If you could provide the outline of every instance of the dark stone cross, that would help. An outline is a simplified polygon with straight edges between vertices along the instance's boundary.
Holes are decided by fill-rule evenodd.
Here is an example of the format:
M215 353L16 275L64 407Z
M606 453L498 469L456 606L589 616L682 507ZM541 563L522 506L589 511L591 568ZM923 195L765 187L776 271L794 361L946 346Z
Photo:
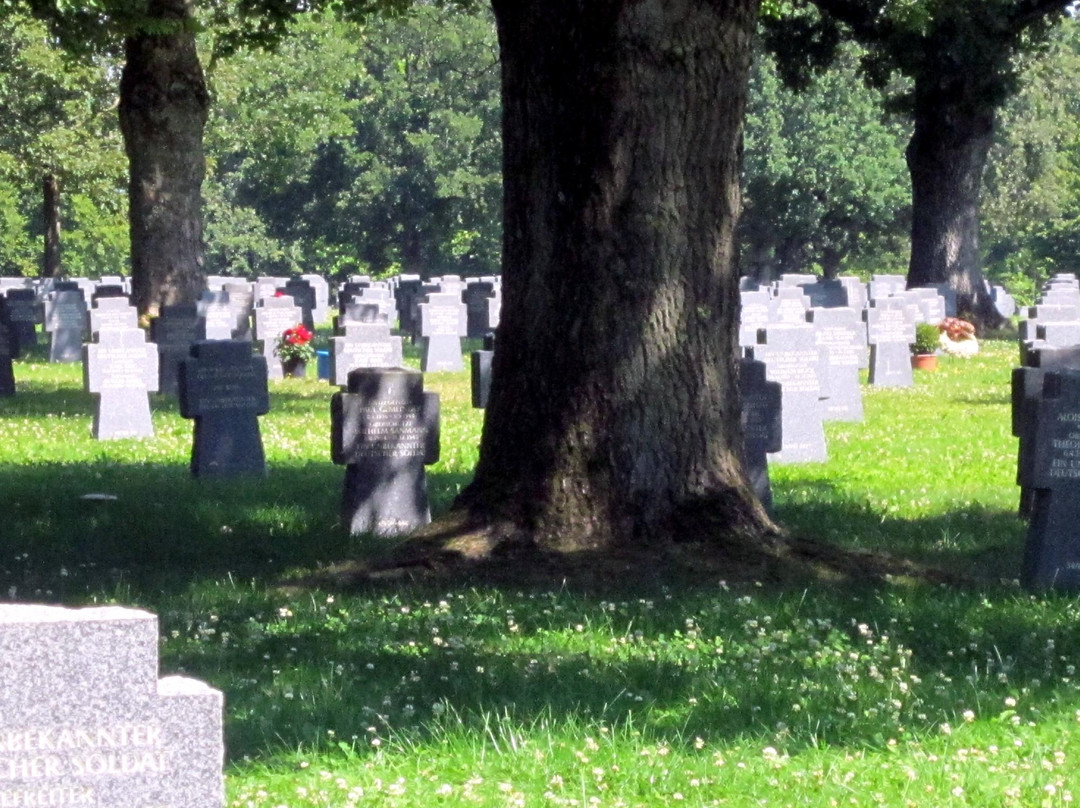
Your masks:
M1080 371L1059 371L1045 373L1042 397L1037 406L1036 423L1033 433L1033 454L1031 485L1034 490L1031 518L1026 542L1022 580L1024 586L1031 590L1080 588L1080 436Z
M159 359L156 346L147 342L143 331L136 327L127 329L106 329L99 332L99 342L83 345L84 389L97 397L92 429L93 436L98 440L151 437L154 435L147 393L157 390Z
M782 391L780 382L767 381L765 363L744 357L740 362L739 384L741 399L741 419L744 436L744 466L755 493L768 512L772 513L772 498L767 459L768 453L779 452L782 448Z
M307 280L298 279L291 279L282 287L278 290L286 296L291 297L301 311L301 323L310 330L314 330L314 312L316 305L316 294L314 289Z
M178 391L178 376L180 364L190 353L191 347L195 342L199 325L197 307L193 304L162 305L159 316L150 321L150 336L152 341L157 344L159 353L159 392L175 396Z
M43 308L34 290L30 289L9 289L6 293L8 309L15 331L15 335L21 350L37 344L37 325L43 322Z
M423 391L423 375L411 369L358 369L349 373L347 392L334 394L331 401L331 450L334 463L346 466L342 505L342 522L352 534L369 533L391 535L406 532L429 522L430 516L424 467L439 459L439 400L437 394Z
M199 341L192 346L190 357L180 362L179 385L181 416L195 420L191 467L192 476L226 476L249 473L262 474L266 471L265 456L257 417L269 412L269 401L266 359L252 354L251 343L244 341Z

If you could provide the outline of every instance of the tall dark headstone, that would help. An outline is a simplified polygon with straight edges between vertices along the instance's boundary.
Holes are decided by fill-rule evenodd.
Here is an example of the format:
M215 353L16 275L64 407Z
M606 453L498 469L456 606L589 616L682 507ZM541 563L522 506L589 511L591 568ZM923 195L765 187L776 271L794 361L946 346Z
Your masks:
M342 522L352 534L369 533L392 535L406 532L429 522L430 515L424 466L437 461L439 456L439 400L437 394L423 391L423 375L410 369L378 370L359 369L349 374L347 392L335 394L331 402L331 448L333 462L346 466L342 505Z
M768 470L768 454L782 451L782 391L780 383L767 380L765 363L747 358L741 358L739 382L741 400L741 415L744 438L744 466L755 493L770 514L773 502Z
M1035 590L1052 589L1075 590L1080 588L1080 534L1076 531L1080 520L1080 371L1057 371L1045 373L1043 393L1036 407L1036 422L1033 435L1032 487L1034 491L1032 510L1025 551L1022 581L1027 588Z
M147 394L157 389L159 359L156 346L147 342L143 331L138 328L121 329L115 328L98 331L99 342L84 345L84 388L97 398L92 428L92 435L98 440L153 437L154 433Z
M308 281L300 278L295 278L289 280L284 286L279 289L283 294L292 298L295 304L301 311L301 323L310 330L314 330L314 313L316 306L316 294L314 289Z
M181 361L179 378L180 408L182 417L195 419L191 468L193 476L227 476L250 473L264 474L266 466L258 419L269 411L266 358L251 355L251 343L240 341L199 341L192 346L190 357Z
M494 355L495 337L493 333L485 334L483 350L472 352L470 359L472 407L480 409L486 408L490 393L492 364Z
M25 350L38 344L37 325L42 324L44 320L44 312L43 307L35 291L31 289L12 288L7 290L6 297L8 309L20 350Z
M490 318L490 310L489 301L495 294L495 288L493 283L472 280L468 282L463 297L467 312L467 336L471 338L483 338L493 327Z
M16 331L8 312L5 298L0 295L0 397L14 396L16 391L12 359L19 357L20 349L19 341L16 335Z

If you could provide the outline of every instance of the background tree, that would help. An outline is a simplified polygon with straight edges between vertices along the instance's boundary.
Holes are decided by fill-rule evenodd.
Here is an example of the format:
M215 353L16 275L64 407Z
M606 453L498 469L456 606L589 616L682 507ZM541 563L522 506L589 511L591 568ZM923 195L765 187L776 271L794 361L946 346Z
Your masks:
M77 63L67 58L52 42L42 22L14 13L0 19L0 107L5 111L0 128L0 273L33 276L43 271L42 256L43 217L45 177L61 190L58 216L65 224L64 269L68 274L99 274L119 271L127 263L126 202L123 191L124 163L115 113L116 97L115 81L109 75L115 66L106 58Z
M858 78L858 48L850 44L842 48L833 66L799 93L783 86L770 54L758 54L752 71L745 141L744 184L746 207L740 223L741 266L743 272L765 281L785 272L819 271L831 278L842 270L884 271L899 262L910 225L910 186L902 152L907 128L895 118L882 120L883 92L864 87Z
M1036 48L1054 22L1063 16L1068 4L1059 0L916 0L900 3L889 0L792 0L793 14L776 16L768 24L770 45L785 57L787 77L797 79L828 56L841 37L841 28L867 48L863 69L870 83L883 87L895 72L911 79L911 89L893 97L893 104L911 113L915 126L905 154L912 181L912 233L908 285L946 283L956 291L961 311L981 326L997 326L1001 320L984 287L979 254L979 206L983 172L993 136L996 110L1016 88L1020 57ZM808 10L811 2L823 15L817 18Z

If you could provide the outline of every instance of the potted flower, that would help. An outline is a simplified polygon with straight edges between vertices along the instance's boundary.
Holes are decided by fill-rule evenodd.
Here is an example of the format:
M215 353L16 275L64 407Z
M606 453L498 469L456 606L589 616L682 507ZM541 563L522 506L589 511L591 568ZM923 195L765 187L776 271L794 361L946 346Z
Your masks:
M976 355L979 350L975 326L966 320L956 317L947 317L940 325L941 334L940 339L941 348L946 353L953 356L968 357Z
M285 376L302 377L306 376L306 364L315 358L315 351L311 344L314 334L301 323L293 327L285 330L279 337L275 346L274 351L282 363L282 369Z
M936 352L940 343L940 330L937 325L929 323L917 323L916 328L915 341L911 344L912 360L912 368L926 370L935 370L937 366L937 359Z

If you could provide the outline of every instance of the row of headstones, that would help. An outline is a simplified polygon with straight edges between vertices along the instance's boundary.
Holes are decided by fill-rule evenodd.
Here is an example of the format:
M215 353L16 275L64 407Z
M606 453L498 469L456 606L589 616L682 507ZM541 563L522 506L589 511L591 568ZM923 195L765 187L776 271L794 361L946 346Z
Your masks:
M1025 310L1026 318L1019 322L1019 336L1022 354L1030 348L1041 347L1067 347L1080 344L1080 284L1075 275L1062 273L1054 276L1045 284L1035 305Z

